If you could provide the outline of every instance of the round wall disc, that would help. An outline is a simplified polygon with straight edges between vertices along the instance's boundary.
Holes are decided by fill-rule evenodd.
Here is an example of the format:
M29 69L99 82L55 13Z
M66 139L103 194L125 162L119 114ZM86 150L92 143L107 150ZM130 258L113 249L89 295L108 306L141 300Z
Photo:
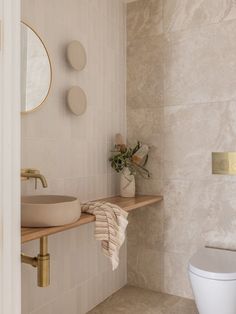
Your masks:
M78 86L74 86L68 91L67 100L68 106L72 113L73 113L78 116L83 114L86 110L87 104L87 100L85 92L79 87Z
M67 48L67 58L70 64L75 70L79 71L83 70L85 66L87 61L85 48L83 46L79 41L74 41L70 43Z

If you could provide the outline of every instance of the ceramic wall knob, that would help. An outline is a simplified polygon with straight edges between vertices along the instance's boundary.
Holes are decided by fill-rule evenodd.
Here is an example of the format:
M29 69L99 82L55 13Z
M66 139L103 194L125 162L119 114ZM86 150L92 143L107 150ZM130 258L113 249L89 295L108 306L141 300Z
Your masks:
M77 86L73 86L68 92L67 97L67 101L68 107L72 113L73 113L78 116L83 114L86 110L87 104L87 100L85 92L79 87Z
M85 49L82 44L78 41L74 41L70 43L67 48L67 57L68 61L72 68L73 68L78 71L79 71L83 70L86 65L87 61L86 53Z

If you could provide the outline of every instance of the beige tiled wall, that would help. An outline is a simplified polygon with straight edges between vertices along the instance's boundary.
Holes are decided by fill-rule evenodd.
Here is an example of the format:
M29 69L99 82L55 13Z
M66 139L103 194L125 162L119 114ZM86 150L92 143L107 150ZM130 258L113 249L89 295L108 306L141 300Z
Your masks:
M35 112L22 116L22 167L34 167L40 169L47 179L49 185L48 189L42 189L39 183L39 189L35 192L33 182L22 182L22 190L23 194L42 193L48 193L74 195L80 197L82 201L94 199L116 194L117 179L107 161L108 156L115 133L119 132L126 134L125 94L125 8L120 0L39 0L22 0L22 19L36 30L47 46L53 69L53 81L51 90L47 101ZM45 289L36 287L36 273L34 269L26 265L22 265L22 314L83 314L121 287L126 283L126 245L121 252L121 263L118 271L112 272L111 266L100 250L100 244L95 241L93 234L94 225L90 224L49 238L49 245L52 261L51 269L52 273L51 286ZM73 116L66 108L66 90L72 86L77 84L83 88L87 95L88 101L88 108L86 113L80 117ZM86 48L88 62L86 68L81 72L77 72L70 68L66 61L65 50L68 43L73 40L80 40ZM38 253L38 241L23 245L23 251L33 255Z
M136 212L129 219L139 227L130 226L128 236L128 275L130 283L186 297L192 296L187 274L188 260L197 249L207 243L235 249L236 227L235 211L236 205L235 195L236 181L235 177L212 176L211 171L211 151L236 151L236 145L236 6L235 1L195 0L139 0L128 5L127 29L128 35L128 80L127 84L128 102L128 136L131 143L138 138L153 146L149 165L154 177L149 182L138 180L139 192L150 193L163 193L165 199L163 205L144 210L141 216Z

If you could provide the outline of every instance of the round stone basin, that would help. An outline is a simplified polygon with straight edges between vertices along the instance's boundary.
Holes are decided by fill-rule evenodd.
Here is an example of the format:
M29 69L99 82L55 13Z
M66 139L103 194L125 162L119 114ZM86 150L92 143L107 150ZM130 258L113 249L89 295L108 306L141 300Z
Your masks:
M35 195L33 196L23 196L21 199L21 223L22 227L47 227L60 226L76 222L80 218L81 214L81 209L80 202L78 198L69 196L51 195Z

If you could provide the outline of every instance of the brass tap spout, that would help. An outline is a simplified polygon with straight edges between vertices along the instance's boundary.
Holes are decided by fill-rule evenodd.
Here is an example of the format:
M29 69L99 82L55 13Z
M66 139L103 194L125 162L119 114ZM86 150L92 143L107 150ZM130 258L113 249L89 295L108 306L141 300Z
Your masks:
M48 185L47 184L46 178L41 174L40 174L39 170L33 169L22 169L21 172L21 178L25 178L27 179L34 178L36 181L36 188L37 186L37 180L38 178L41 182L43 187L46 188L47 188Z

